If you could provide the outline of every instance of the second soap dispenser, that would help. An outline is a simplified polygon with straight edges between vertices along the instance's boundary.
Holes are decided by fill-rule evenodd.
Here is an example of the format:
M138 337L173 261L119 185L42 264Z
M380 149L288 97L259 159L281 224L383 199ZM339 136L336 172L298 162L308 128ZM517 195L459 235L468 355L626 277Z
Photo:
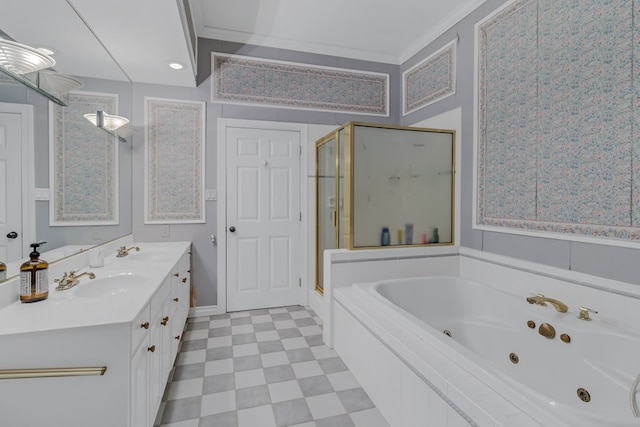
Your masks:
M40 301L48 297L49 284L48 275L48 263L40 258L40 254L37 249L46 242L39 241L30 245L33 249L30 255L30 260L22 264L20 268L20 301L24 303Z

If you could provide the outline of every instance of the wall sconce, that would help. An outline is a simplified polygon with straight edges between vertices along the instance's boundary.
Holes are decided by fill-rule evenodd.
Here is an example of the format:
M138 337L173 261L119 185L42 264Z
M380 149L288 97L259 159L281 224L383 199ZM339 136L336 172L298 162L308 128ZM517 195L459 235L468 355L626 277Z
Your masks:
M84 114L84 117L95 126L118 138L122 142L126 142L123 136L119 135L117 131L129 123L129 120L123 117L115 115L111 115L99 110L94 113L90 113ZM134 129L128 127L123 130L123 134L130 135L134 133Z

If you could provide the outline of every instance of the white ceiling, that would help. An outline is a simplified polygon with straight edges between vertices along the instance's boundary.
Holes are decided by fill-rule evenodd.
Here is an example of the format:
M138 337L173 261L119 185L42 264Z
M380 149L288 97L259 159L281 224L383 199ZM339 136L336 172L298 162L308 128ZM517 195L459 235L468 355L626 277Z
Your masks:
M251 44L395 64L402 63L486 0L190 0L197 36ZM180 14L181 0L0 0L0 29L17 41L36 47L49 47L55 51L56 69L60 73L103 79L195 87L194 68L189 53L188 40ZM176 71L168 67L169 61L177 61L185 65L184 70Z

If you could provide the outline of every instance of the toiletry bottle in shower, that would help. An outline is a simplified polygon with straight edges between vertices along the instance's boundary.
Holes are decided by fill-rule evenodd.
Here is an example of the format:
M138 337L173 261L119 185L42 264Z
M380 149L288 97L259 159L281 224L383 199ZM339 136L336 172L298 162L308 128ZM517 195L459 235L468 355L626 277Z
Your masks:
M388 227L384 227L382 228L381 237L381 246L386 246L390 245L390 234L389 229Z
M34 249L30 254L30 260L22 264L20 268L20 301L24 303L40 301L46 299L48 296L49 283L48 278L48 263L40 258L40 254L37 250L40 245L47 242L40 241L29 245Z
M0 262L0 282L6 280L6 264L2 262Z
M433 231L433 243L439 243L439 239L438 228L434 228Z

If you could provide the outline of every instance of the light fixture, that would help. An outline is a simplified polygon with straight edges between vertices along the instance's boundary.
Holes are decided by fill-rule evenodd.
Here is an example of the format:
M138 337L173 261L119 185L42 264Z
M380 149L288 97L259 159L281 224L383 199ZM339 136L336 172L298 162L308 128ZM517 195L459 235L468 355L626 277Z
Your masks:
M175 70L180 70L184 68L183 64L182 64L178 62L173 61L169 63L169 67Z
M129 123L129 120L123 117L115 115L111 115L107 114L103 111L97 111L96 113L92 113L84 114L84 117L88 120L95 126L106 129L107 130L113 132L119 128Z
M41 46L36 48L38 51L46 55L48 55L50 56L55 54L56 53L52 50L48 48Z
M79 89L84 86L82 82L70 76L50 71L45 70L28 75L26 76L36 82L39 88L58 97L66 95L68 92Z
M56 61L49 56L32 47L5 39L0 39L0 66L13 73L20 75L30 73L54 66Z

